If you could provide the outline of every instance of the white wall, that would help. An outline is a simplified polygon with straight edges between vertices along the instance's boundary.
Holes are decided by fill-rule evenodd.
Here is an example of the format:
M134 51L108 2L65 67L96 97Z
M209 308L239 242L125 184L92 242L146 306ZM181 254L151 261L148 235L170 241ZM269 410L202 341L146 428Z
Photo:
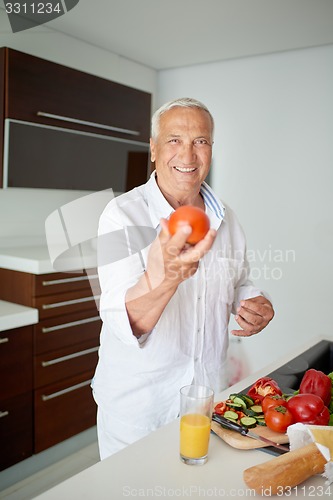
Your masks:
M0 8L0 47L8 47L58 63L151 93L154 101L157 83L157 71L124 58L112 52L97 47L55 31L43 26L13 34L5 11ZM45 219L49 213L63 204L82 195L75 191L70 191L35 189L12 189L0 190L0 246L10 246L23 243L32 244L39 238L43 239Z
M200 99L211 109L216 121L216 129L212 175L212 184L218 193L236 212L247 234L249 254L256 283L271 294L277 315L265 332L241 342L248 356L252 369L258 369L310 337L321 334L333 336L330 317L332 272L333 234L333 45L323 47L227 61L159 72L158 85L158 105L170 99L187 95Z

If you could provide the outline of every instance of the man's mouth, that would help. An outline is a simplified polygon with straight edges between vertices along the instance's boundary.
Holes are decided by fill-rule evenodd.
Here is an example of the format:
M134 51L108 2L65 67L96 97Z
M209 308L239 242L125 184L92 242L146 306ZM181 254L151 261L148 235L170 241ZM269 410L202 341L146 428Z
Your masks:
M196 167L179 167L175 166L174 168L178 171L183 173L187 173L194 172L196 169Z

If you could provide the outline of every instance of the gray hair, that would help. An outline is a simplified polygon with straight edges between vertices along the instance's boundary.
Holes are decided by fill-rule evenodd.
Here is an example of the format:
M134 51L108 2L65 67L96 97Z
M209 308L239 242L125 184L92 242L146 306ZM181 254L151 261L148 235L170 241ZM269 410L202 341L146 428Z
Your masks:
M166 103L156 110L152 117L151 126L151 136L155 141L157 138L159 133L159 129L160 119L163 114L173 108L176 107L195 108L203 110L208 113L211 121L212 127L212 137L214 133L214 120L210 112L206 106L201 102L197 100L190 98L184 97L186 98L179 98Z

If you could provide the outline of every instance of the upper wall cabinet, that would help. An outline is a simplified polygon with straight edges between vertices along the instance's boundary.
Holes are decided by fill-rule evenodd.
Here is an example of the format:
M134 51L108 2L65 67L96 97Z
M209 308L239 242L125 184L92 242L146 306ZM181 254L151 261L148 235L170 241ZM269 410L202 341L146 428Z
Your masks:
M3 95L1 114L1 136L3 156L3 172L1 185L5 187L33 187L79 189L104 189L112 187L117 191L124 191L146 180L148 169L148 151L151 105L151 94L7 48L0 48L0 65L1 75L0 90Z

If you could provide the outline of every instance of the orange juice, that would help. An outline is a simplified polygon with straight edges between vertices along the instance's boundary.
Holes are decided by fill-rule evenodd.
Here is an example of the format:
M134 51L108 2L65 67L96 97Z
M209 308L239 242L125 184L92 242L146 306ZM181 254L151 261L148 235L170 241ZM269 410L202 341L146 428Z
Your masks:
M180 422L180 454L185 457L192 458L198 458L206 456L208 452L208 448L211 426L209 417L199 414L187 414L182 416Z

